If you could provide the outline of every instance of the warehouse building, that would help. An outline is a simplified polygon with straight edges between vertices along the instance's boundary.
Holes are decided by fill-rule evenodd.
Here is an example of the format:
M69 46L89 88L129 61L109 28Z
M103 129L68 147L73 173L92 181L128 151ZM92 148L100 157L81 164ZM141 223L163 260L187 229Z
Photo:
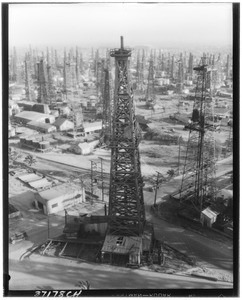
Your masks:
M29 123L28 121L27 126L30 128L38 131L44 133L49 133L57 131L56 126L55 126L51 124L39 122L33 121L30 122Z
M29 111L24 111L16 115L15 116L14 118L16 122L24 124L26 124L32 121L46 123L53 124L55 121L55 117L52 115L45 114L37 112Z
M85 192L84 188L79 186L79 187L69 184L66 183L61 185L56 186L44 191L35 194L35 205L37 209L43 209L44 214L48 215L49 214L56 213L75 205L76 204L80 203L85 202Z
M48 105L47 104L32 102L34 101L21 101L19 102L18 103L19 107L21 107L23 111L33 111L46 114L50 114L51 112Z
M86 123L83 123L83 128L85 136L86 135L94 133L98 133L101 132L102 128L102 122L98 122L88 123L84 122Z

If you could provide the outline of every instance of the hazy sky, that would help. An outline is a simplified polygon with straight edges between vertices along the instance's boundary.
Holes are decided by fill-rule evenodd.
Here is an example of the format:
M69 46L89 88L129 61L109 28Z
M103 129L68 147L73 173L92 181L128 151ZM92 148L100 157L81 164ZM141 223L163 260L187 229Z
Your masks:
M100 46L115 47L119 47L120 36L124 35L124 44L132 47L138 45L150 45L154 47L193 46L227 46L232 44L232 3L193 3L163 3L153 4L117 3L49 4L10 4L9 11L9 38L10 46L27 46L30 44L34 46L44 45L55 46L76 45L86 47L96 47Z

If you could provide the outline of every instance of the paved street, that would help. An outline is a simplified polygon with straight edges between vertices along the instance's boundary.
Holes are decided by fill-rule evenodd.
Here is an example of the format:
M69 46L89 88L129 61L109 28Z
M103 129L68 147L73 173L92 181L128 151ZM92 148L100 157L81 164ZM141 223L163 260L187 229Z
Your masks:
M88 280L91 285L91 289L179 289L193 289L197 288L202 289L221 288L225 289L232 288L232 284L221 282L215 282L207 280L190 277L165 274L139 270L135 270L104 265L78 262L64 259L52 258L42 256L32 255L29 260L19 261L10 258L10 264L11 274L10 287L12 290L17 289L75 289L76 282L82 280Z

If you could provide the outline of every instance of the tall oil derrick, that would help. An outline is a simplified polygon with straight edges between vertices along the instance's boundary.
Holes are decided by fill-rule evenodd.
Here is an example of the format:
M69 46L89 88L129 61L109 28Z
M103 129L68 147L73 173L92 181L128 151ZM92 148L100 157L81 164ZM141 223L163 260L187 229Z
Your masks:
M173 54L171 60L170 75L170 79L173 80L174 79L175 67L175 59Z
M147 84L145 99L146 97L146 105L149 107L154 105L156 101L154 86L155 73L154 69L154 65L153 61L152 52L151 54L149 64L149 68Z
M42 58L38 64L38 77L37 81L38 85L38 94L37 101L40 103L44 103L49 104L49 93L47 80L46 67L43 59Z
M191 201L196 210L201 212L203 208L214 200L215 192L215 146L213 134L214 127L213 126L213 117L211 113L212 109L211 98L211 69L205 64L205 60L203 57L201 64L193 69L197 72L197 83L191 123L189 125L189 137L187 146L185 162L181 186L179 193L180 197L180 202Z
M137 55L136 71L136 89L140 91L142 88L142 83L141 68L140 52L139 49Z
M81 52L80 51L79 65L80 74L83 74L84 72L84 65L83 56Z
M16 82L17 80L17 64L18 66L17 54L16 47L13 48L12 63L12 81Z
M104 68L105 60L103 59L100 60L98 57L98 60L96 62L96 68L95 72L96 76L96 86L97 96L102 98L104 83Z
M123 43L123 39L121 36L121 48L111 50L110 55L115 58L115 83L114 102L113 125L113 130L111 142L111 164L110 181L109 204L109 216L108 233L117 235L140 236L143 232L145 221L145 214L141 173L140 168L140 162L138 146L139 140L137 125L134 112L133 95L128 73L129 63L128 59L131 55L131 49L124 48Z
M79 87L80 79L80 61L78 47L76 47L76 78L77 84Z
M165 70L165 58L163 53L162 52L161 61L161 71L164 72Z
M188 67L188 75L191 80L192 80L193 76L193 64L194 58L191 52L189 56Z
M47 86L48 90L49 102L50 103L56 100L56 95L53 79L53 71L52 64L51 64L49 59L48 58L47 67Z
M52 70L56 70L55 65L55 52L52 46L51 48L51 62Z
M32 85L31 70L29 61L26 55L25 60L25 91L26 99L30 101L32 101L34 100L34 96L32 88L33 88Z
M57 69L59 65L58 58L57 50L55 48L54 57L54 61L55 69Z
M216 74L216 83L218 87L220 87L222 83L222 75L221 77L222 73L221 59L221 55L219 53L217 60L215 62L215 67L217 71Z
M228 53L226 63L226 71L225 69L226 73L226 79L230 78L230 56Z
M66 50L64 50L64 54L63 69L63 91L66 95L67 93L67 61Z
M181 52L180 57L180 58L178 62L178 71L177 80L178 78L177 87L177 92L180 93L181 93L183 89L184 79L184 72L183 57Z
M71 58L73 54L69 53L68 57L69 57L67 61L67 58L66 51L64 51L64 60L63 77L64 77L63 86L64 94L65 92L67 96L68 91L72 90L72 91L76 89L77 87L76 73L76 69L75 62L73 62Z
M33 78L36 79L37 79L38 75L37 62L37 53L35 49L33 51Z
M96 51L93 65L94 75L97 79L98 82L99 63L99 50L97 49Z
M102 118L102 126L101 143L108 144L110 140L111 134L111 108L110 93L110 89L109 70L107 65L104 69L104 84L102 100L103 107L102 110L103 111Z

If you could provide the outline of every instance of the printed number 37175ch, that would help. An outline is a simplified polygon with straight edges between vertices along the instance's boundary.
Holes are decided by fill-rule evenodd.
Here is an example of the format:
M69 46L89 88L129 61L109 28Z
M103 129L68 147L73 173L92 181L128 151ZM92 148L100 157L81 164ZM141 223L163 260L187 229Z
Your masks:
M35 291L35 292L34 296L37 297L78 297L82 294L82 290L72 291L55 291L53 290L49 291L45 291L41 290L43 291Z

